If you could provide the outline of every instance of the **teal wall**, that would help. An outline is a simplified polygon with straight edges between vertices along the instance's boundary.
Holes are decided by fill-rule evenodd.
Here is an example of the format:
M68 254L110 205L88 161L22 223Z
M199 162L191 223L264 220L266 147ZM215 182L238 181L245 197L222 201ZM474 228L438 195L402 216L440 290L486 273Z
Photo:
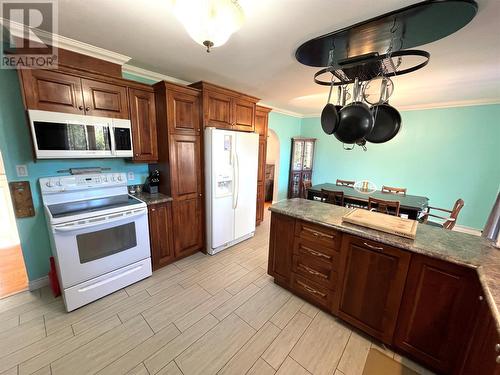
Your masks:
M274 112L269 113L268 127L277 133L280 145L280 161L278 183L278 200L286 199L287 197L288 176L290 164L291 142L291 137L300 136L301 126L301 118L289 116Z
M4 162L8 181L29 180L32 192L36 215L31 218L16 219L20 239L29 279L34 280L46 276L48 271L48 259L51 253L45 219L41 201L38 178L57 175L57 171L71 167L91 167L95 166L108 167L117 172L134 172L135 179L129 184L142 183L148 174L148 164L133 164L123 159L105 160L101 159L91 160L53 160L34 161L32 154L31 139L25 117L25 113L22 101L20 89L16 71L0 69L0 149ZM17 177L15 167L19 164L27 164L29 177Z
M344 151L341 144L332 136L328 136L322 132L319 118L307 118L302 120L301 135L318 138L314 162L313 183L334 182L337 178L354 180L367 179L375 183L379 188L383 185L408 187L408 194L428 196L431 206L451 208L458 197L464 199L465 205L459 217L458 224L479 229L483 228L499 189L500 179L500 105L477 106L411 111L402 112L403 126L399 134L390 142L383 144L368 144L368 152L363 152L358 146L352 151Z

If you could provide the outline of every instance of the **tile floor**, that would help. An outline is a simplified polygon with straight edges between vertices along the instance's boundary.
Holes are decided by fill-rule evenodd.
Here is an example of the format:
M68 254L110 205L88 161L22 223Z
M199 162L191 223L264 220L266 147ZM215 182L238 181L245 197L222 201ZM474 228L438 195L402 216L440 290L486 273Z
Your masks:
M61 299L52 297L47 288L32 292L25 292L0 300L0 374L16 375L35 374L71 375L88 374L257 374L261 375L326 374L342 375L361 374L369 348L375 347L423 374L430 374L426 370L380 346L352 330L344 324L276 285L266 273L269 225L269 216L266 212L266 220L258 229L254 238L212 257L199 253L159 270L151 277L68 314L64 310Z

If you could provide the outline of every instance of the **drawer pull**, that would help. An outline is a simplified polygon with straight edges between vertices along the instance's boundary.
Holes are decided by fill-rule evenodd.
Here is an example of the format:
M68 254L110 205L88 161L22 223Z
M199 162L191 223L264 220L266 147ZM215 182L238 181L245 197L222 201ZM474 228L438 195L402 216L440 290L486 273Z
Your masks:
M299 281L297 281L298 286L299 285L307 291L313 294L319 295L320 296L324 298L325 296L326 298L326 294L318 291L314 289Z
M302 246L300 247L308 253L314 256L328 259L329 261L331 258L331 256L324 254L320 252L314 250L308 247L301 245Z
M312 229L305 227L303 227L303 230L310 232L314 237L319 238L325 237L329 239L333 239L334 237L331 235L330 235L316 231Z
M500 344L497 343L495 346L495 351L498 353L500 353Z
M309 267L305 265L301 264L299 264L299 267L303 268L305 271L313 275L321 277L325 279L328 279L328 276Z
M383 251L384 249L383 247L379 247L371 245L365 242L363 242L363 246L364 245L369 248L375 250L379 251Z

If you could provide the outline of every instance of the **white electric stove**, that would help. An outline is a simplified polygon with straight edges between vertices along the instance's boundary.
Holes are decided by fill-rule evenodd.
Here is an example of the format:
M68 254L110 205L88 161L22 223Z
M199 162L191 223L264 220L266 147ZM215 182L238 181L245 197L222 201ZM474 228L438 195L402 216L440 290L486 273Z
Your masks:
M125 173L101 173L44 178L39 180L51 242L52 252L55 259L58 276L66 309L70 311L147 277L152 274L147 209L145 203L129 195L127 191L127 179Z

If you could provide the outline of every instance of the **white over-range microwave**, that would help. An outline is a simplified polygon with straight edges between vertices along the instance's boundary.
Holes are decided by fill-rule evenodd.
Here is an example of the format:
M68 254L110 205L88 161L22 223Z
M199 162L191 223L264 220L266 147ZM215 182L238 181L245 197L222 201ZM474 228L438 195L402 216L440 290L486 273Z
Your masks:
M108 158L133 157L133 150L130 120L72 114L35 110L29 110L28 112L36 158L40 159L79 158Z

